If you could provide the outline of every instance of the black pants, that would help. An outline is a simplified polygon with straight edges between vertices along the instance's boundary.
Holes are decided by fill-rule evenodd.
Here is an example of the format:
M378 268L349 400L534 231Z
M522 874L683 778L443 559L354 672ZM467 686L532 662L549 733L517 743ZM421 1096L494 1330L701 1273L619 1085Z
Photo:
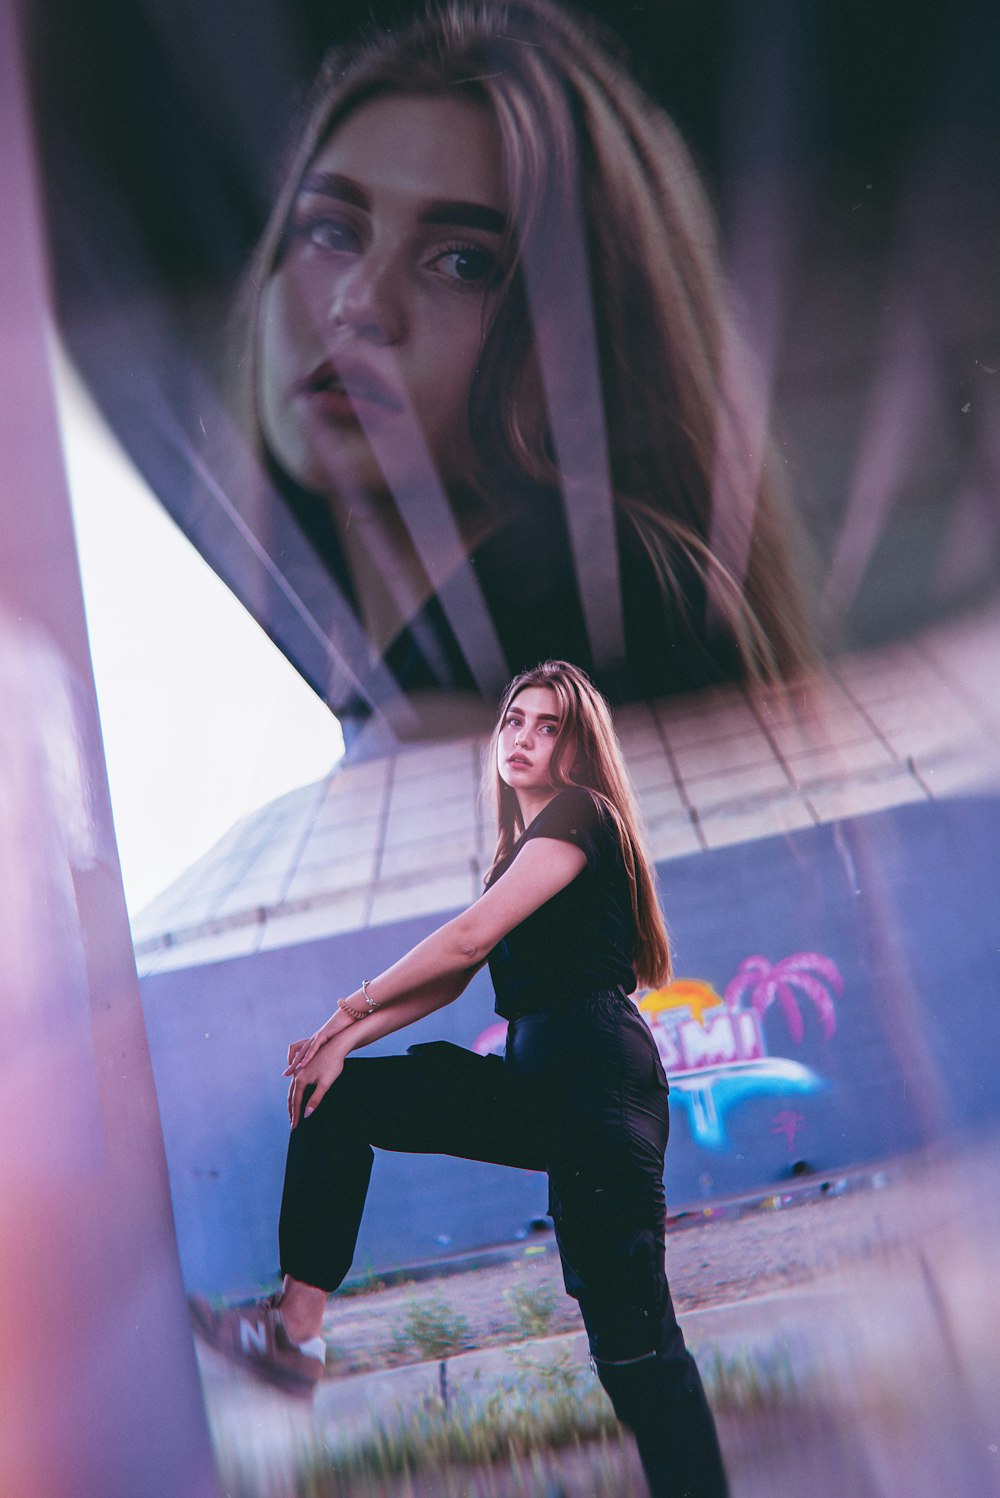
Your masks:
M567 1291L579 1302L597 1372L621 1420L634 1431L652 1492L658 1498L722 1498L727 1489L711 1413L676 1319L665 1275L663 1161L668 1132L667 1085L654 1041L630 1001L618 991L593 996L557 1013L533 1016L510 1023L505 1060L481 1057L448 1043L413 1046L404 1057L348 1058L343 1072L314 1113L291 1133L279 1230L282 1272L331 1292L343 1281L353 1259L375 1148L413 1153L438 1153L549 1172L550 1203Z

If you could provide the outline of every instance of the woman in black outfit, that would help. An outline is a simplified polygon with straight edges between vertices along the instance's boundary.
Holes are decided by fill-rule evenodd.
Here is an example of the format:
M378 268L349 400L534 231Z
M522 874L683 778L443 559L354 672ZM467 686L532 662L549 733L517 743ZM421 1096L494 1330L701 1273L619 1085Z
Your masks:
M715 1498L727 1491L714 1425L694 1362L685 1347L665 1278L663 1161L668 1132L667 1083L652 1037L628 996L638 983L659 984L669 976L669 948L635 808L607 705L583 673L565 662L549 662L516 678L505 694L487 765L497 802L499 833L496 857L481 898L339 1004L334 1014L313 1036L289 1047L291 1135L279 1229L283 1293L253 1311L198 1312L202 1330L214 1344L245 1356L266 1375L310 1387L322 1373L321 1325L327 1295L340 1285L351 1265L375 1148L440 1153L548 1172L550 1201L567 1291L579 1301L597 1373L623 1423L634 1432L652 1494ZM489 962L499 1013L509 1021L505 1058L481 1057L449 1043L418 1044L401 1056L356 1059L350 1053L456 999L485 960Z

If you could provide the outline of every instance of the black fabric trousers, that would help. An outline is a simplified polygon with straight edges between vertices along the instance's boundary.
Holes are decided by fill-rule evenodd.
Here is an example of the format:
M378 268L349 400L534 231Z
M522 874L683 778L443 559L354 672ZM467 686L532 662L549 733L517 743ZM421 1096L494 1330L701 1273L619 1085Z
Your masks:
M515 1020L509 1026L506 1057L483 1057L446 1042L411 1047L406 1056L348 1058L343 1072L314 1113L291 1132L279 1229L282 1272L328 1291L338 1288L352 1264L375 1148L411 1153L438 1153L548 1172L549 1197L566 1289L579 1302L597 1372L621 1421L634 1432L653 1498L722 1498L728 1492L713 1421L697 1371L677 1322L666 1279L663 1162L668 1132L667 1085L652 1035L628 999L617 990L591 996L559 1011Z

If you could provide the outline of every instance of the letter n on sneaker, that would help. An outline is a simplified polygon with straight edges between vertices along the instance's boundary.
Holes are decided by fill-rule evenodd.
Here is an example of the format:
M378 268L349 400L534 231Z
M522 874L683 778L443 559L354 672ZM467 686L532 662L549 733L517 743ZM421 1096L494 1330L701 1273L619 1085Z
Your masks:
M310 1394L323 1375L325 1364L325 1351L322 1339L318 1337L305 1344L296 1344L287 1335L276 1297L249 1305L216 1310L203 1297L193 1296L189 1302L192 1321L196 1332L205 1343L253 1372L269 1383L293 1393Z

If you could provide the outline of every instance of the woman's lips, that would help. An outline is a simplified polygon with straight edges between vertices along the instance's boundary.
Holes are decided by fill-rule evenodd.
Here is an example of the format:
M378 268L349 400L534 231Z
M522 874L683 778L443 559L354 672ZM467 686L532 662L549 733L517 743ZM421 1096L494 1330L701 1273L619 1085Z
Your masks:
M526 757L519 755L512 755L507 758L507 764L509 768L530 768L531 763Z
M360 418L370 418L386 412L399 413L404 409L403 401L391 387L374 371L358 367L342 366L335 367L330 361L325 361L300 384L300 393L327 419L337 422L358 422Z

